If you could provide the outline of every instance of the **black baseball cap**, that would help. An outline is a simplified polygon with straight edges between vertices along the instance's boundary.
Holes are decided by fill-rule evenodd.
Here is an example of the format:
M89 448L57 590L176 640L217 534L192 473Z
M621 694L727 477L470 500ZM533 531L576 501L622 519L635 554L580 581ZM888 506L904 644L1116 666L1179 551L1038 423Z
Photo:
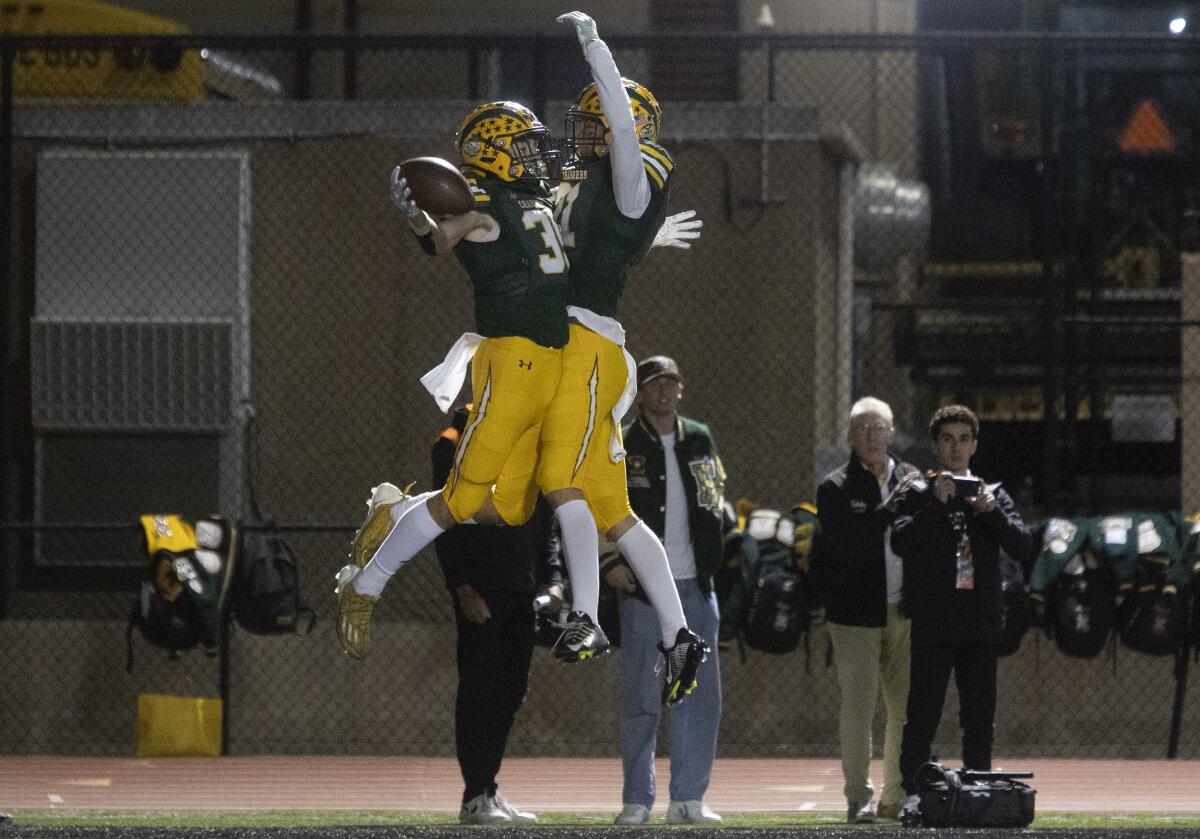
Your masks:
M674 359L664 355L657 355L646 358L637 365L637 379L639 388L648 382L663 376L670 376L682 383L682 377L678 366Z

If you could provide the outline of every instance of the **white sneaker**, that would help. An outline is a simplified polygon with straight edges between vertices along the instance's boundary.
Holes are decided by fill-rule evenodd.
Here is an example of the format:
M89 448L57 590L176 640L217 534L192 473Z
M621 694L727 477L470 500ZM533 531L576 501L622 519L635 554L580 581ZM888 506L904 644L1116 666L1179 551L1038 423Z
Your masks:
M494 806L505 814L515 823L532 823L537 822L538 818L536 814L522 811L511 805L497 792L491 799Z
M872 824L876 823L876 816L875 812L872 808L870 801L860 804L856 804L852 803L848 805L847 816L847 822L851 824Z
M669 824L699 824L722 821L722 817L714 812L700 800L690 801L671 801L668 808L666 819Z
M513 819L508 814L498 807L491 797L486 794L480 794L462 805L459 816L459 823L464 824L492 824L511 823Z
M644 824L649 822L651 812L649 808L643 805L637 804L625 804L622 810L614 820L614 824L623 825L631 825Z

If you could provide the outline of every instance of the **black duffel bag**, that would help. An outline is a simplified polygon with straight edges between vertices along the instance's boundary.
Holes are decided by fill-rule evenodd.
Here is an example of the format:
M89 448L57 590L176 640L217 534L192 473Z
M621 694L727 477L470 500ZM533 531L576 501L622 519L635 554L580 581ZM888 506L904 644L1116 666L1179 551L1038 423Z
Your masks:
M918 771L915 778L919 803L915 810L906 808L900 816L906 826L957 827L1026 827L1034 820L1035 790L1018 780L1032 778L1032 773L989 772L948 769L940 764L931 762L923 765Z

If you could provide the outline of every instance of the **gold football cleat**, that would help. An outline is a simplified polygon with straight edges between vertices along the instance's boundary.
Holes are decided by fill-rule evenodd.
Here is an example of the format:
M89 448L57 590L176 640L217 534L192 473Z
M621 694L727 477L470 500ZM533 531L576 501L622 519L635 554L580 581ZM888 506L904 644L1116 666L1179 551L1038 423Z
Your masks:
M335 590L337 594L339 615L337 626L338 637L344 651L352 658L361 660L367 656L370 646L370 622L375 604L379 601L380 597L359 594L352 584L360 569L349 565L342 568L337 575L338 584Z
M371 496L367 503L368 509L367 517L354 536L350 558L357 568L364 568L388 536L392 528L391 510L396 504L411 501L408 491L413 487L412 482L403 490L390 483L385 482L373 488Z

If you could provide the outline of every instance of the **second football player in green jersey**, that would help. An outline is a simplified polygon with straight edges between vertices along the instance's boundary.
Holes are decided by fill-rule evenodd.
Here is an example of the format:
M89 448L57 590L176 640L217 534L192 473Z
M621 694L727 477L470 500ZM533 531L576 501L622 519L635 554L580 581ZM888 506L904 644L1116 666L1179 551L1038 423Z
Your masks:
M668 152L656 143L641 141L639 147L650 190L650 200L642 214L634 219L625 215L616 204L611 161L606 155L585 168L586 178L571 184L560 202L558 217L564 245L571 264L568 286L568 303L607 317L616 318L619 301L625 287L627 272L646 255L666 215L674 163Z

